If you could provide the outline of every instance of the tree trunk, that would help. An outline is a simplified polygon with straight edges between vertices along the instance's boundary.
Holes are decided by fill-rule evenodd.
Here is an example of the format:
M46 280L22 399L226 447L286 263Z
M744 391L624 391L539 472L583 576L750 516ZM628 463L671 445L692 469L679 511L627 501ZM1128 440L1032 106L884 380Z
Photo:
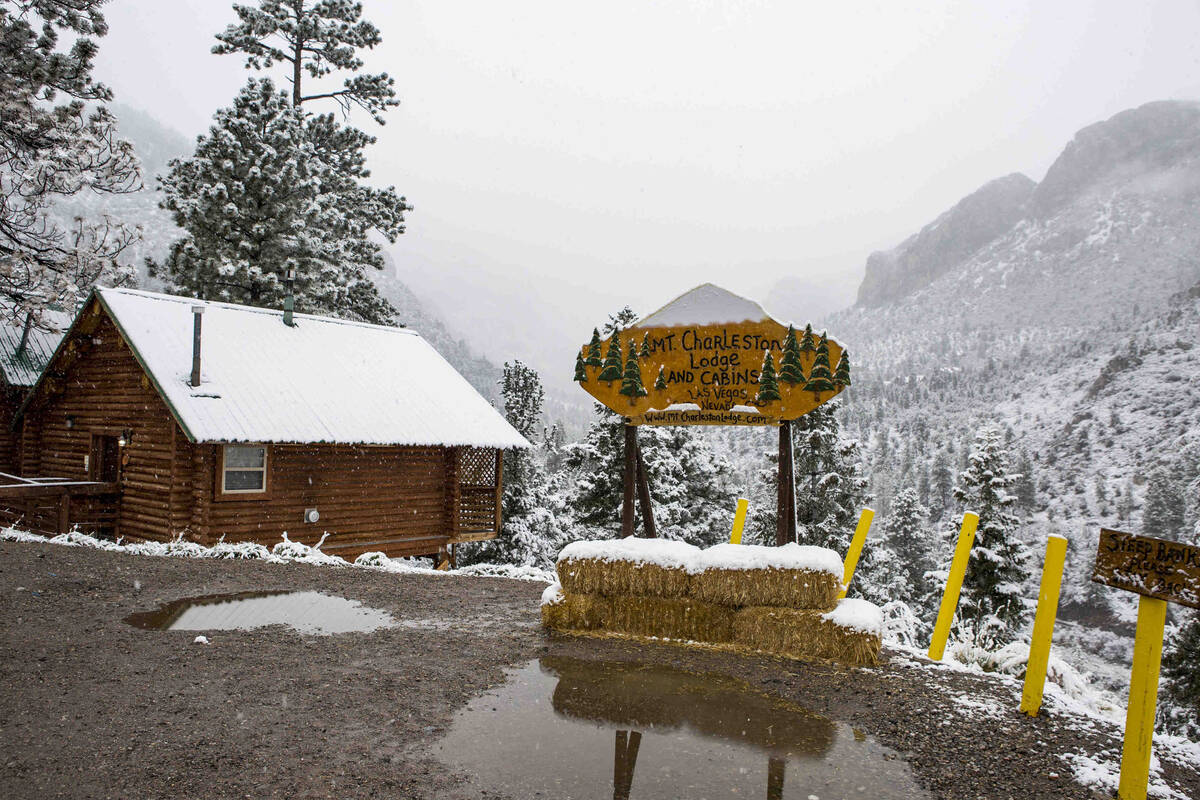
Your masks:
M795 539L795 518L794 477L792 461L791 432L791 421L781 420L779 430L779 443L777 481L777 519L776 546L781 546Z
M638 495L638 503L641 509L644 530L642 535L647 538L657 538L657 533L648 481L648 476L640 444L636 444L635 448L637 461L636 468L636 475Z
M636 475L636 460L637 438L636 427L629 425L625 425L624 454L622 525L621 538L633 536L635 524L635 513L634 502Z

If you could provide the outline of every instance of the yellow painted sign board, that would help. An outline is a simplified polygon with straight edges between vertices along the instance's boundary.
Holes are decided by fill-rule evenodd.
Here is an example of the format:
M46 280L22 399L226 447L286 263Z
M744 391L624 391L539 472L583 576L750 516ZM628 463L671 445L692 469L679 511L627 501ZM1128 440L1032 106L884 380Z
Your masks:
M792 329L771 318L758 304L707 283L691 291L627 329L602 337L597 330L590 341L581 347L576 363L575 380L602 404L629 419L630 424L711 425L777 425L779 421L796 419L836 396L849 382L849 360L842 347L824 334Z

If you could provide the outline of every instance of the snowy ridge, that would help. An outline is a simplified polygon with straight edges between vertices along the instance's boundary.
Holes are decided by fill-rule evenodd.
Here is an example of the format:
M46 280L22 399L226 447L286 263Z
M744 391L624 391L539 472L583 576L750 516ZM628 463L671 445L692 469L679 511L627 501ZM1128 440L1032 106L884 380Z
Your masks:
M294 327L282 323L282 312L134 290L99 288L98 295L189 437L199 442L314 443L467 446L526 449L528 442L444 359L415 331L296 313ZM192 345L192 306L203 306L201 386L189 386Z

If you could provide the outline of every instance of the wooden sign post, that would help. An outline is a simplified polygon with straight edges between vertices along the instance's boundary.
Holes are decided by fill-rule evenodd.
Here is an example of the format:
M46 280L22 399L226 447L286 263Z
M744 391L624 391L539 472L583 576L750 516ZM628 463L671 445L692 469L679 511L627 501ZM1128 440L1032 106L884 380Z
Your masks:
M795 541L797 528L791 422L837 396L850 382L850 362L845 349L823 332L817 335L809 326L799 331L770 317L760 305L711 284L703 284L625 329L612 330L604 337L597 328L576 356L574 380L599 402L626 419L622 536L631 536L635 528L635 496L641 507L646 536L655 535L646 470L637 443L637 425L779 426L777 544Z
M1167 602L1173 602L1200 609L1200 548L1176 542L1102 529L1092 581L1137 593L1140 597L1118 793L1119 800L1145 800L1148 784L1160 664Z

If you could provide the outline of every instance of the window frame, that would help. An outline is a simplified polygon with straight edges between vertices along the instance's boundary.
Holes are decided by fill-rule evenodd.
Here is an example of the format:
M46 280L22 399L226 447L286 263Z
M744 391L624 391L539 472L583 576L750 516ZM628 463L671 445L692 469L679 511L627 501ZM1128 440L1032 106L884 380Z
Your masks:
M270 457L269 448L266 444L246 443L227 443L221 445L221 454L217 482L218 495L230 497L232 499L247 496L266 496L269 488L269 473ZM227 468L226 463L226 457L229 449L236 447L261 449L263 453L263 463L261 468L245 468L241 467ZM240 472L262 472L262 483L261 488L253 489L226 489L226 478L229 470Z

